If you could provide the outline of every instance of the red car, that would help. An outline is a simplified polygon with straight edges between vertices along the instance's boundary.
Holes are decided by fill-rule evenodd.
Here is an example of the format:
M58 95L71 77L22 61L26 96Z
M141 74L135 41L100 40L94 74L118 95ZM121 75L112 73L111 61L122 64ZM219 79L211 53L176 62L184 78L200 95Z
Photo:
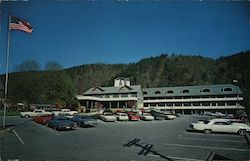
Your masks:
M127 114L129 118L129 120L136 121L140 120L140 117L134 112L127 112Z
M35 121L35 122L43 125L47 123L47 122L53 118L53 116L51 115L45 115L41 116L37 116L33 117L33 121Z

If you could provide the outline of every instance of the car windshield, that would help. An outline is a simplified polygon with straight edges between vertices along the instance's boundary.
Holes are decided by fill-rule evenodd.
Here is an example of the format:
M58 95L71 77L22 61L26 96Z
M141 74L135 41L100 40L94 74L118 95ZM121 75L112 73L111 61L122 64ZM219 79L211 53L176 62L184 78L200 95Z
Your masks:
M57 118L57 120L61 121L68 120L66 118Z
M114 114L108 113L104 113L105 116L112 116Z
M207 124L211 122L208 120L206 120L202 123Z
M92 117L86 116L82 116L79 118L84 119L90 119Z

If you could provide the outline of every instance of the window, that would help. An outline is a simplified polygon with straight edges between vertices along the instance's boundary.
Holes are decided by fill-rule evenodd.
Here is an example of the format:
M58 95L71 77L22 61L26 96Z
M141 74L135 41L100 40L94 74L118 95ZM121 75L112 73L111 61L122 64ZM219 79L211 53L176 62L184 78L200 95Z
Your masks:
M228 87L227 87L222 90L225 92L231 92L232 90L232 88Z
M225 106L225 102L218 102L218 106Z
M156 91L155 94L161 94L161 92L160 91Z
M207 124L211 121L206 120L202 123Z
M227 105L230 106L236 106L236 102L227 102Z
M132 93L131 96L132 97L137 97L137 94L136 93Z
M156 104L154 103L150 103L151 108L152 107L156 107Z
M118 98L119 96L119 94L115 94L114 93L113 98Z
M128 97L128 94L121 94L121 97Z
M213 125L221 125L221 122L214 122Z
M175 103L175 106L182 106L182 103Z
M170 107L168 106L173 106L173 103L166 103L166 106Z
M202 102L202 106L210 106L210 102Z
M158 106L164 107L165 105L165 103L159 103Z
M170 90L165 93L169 94L173 94L174 93L173 90Z
M189 90L185 89L187 90L183 90L182 93L189 93Z
M186 106L191 106L191 103L183 103L185 107Z
M195 102L194 101L193 106L200 106L200 103L199 102Z
M142 93L145 95L149 94L145 91Z
M210 89L206 89L208 88L202 90L203 93L207 93L211 92Z

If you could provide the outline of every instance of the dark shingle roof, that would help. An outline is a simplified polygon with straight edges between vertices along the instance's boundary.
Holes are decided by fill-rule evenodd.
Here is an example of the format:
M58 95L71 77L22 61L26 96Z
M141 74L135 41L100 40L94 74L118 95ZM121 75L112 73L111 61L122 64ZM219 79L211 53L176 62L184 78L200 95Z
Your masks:
M91 88L85 92L84 91L83 95L98 94L104 94L119 93L129 93L140 92L141 90L141 85L131 85L133 86L129 86L115 87L97 87Z
M211 85L193 86L188 86L170 87L151 88L142 88L144 97L148 97L175 96L188 96L211 95L215 95L234 94L242 94L242 92L239 87L232 84L221 84L217 85Z

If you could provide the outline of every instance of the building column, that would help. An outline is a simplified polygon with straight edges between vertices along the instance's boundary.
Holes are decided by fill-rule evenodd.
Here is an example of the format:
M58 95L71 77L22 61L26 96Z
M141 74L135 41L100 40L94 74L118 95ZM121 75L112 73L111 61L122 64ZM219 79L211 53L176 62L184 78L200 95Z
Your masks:
M111 109L111 102L109 102L109 109Z
M128 104L126 100L125 104L125 108L127 108L127 104Z
M91 110L93 107L93 101L91 101Z
M182 113L184 116L184 109L182 109Z
M89 108L89 101L87 101L86 104L86 108Z
M119 108L119 100L117 103L117 108Z

